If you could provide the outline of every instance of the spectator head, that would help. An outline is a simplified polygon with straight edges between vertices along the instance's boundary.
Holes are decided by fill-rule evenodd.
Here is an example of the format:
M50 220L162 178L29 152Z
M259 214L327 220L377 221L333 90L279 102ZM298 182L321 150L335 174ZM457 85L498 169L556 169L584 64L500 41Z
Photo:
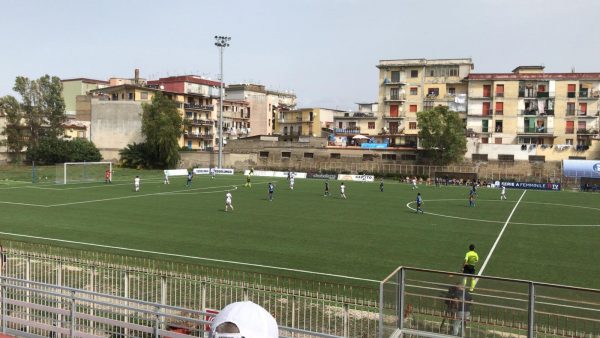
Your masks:
M469 247L469 250L474 250L475 249L475 245L473 244L472 243Z
M211 326L211 338L278 338L279 334L277 322L270 313L260 306L250 301L243 301L230 304L223 308L220 312L214 319Z

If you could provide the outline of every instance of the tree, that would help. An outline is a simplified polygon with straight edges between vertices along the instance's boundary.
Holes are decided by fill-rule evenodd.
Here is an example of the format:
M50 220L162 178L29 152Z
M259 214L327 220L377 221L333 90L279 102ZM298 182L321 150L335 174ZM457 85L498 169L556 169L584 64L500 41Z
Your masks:
M18 101L12 96L8 95L0 98L0 113L4 114L6 118L6 128L0 133L7 138L2 142L6 146L9 153L15 154L14 160L17 162L21 162L22 158L22 151L26 144L25 130L22 125L23 115Z
M177 106L175 102L161 92L157 92L154 96L151 103L143 105L142 129L142 133L145 137L149 153L154 162L152 166L166 168L173 168L179 163L179 139L182 134L183 121L177 110Z
M61 95L62 89L62 84L59 78L54 76L45 75L36 80L30 80L29 78L20 76L16 78L13 90L18 93L22 100L21 104L13 96L4 96L1 101L2 108L7 117L7 125L3 134L7 136L6 144L10 152L15 152L19 158L24 147L30 148L37 146L42 138L58 139L63 133L62 125L66 120L64 100Z
M438 106L430 110L421 112L417 114L418 123L420 130L418 135L421 147L427 151L429 157L440 164L446 164L461 160L466 151L466 145L465 128L457 112L450 111L446 106Z
M27 161L45 164L52 164L68 162L94 162L102 160L102 156L94 144L86 139L65 140L56 138L45 137L39 140L37 145L28 148L27 153Z

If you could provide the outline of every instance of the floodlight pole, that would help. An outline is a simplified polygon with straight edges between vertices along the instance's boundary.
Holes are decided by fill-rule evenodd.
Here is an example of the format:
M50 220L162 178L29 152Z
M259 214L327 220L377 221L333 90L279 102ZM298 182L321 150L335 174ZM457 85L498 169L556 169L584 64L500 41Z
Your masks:
M220 99L219 122L219 141L218 164L218 168L222 168L222 159L223 137L223 95L224 91L223 72L223 58L224 48L229 46L229 42L231 39L231 37L223 36L215 36L215 46L219 47L220 53Z

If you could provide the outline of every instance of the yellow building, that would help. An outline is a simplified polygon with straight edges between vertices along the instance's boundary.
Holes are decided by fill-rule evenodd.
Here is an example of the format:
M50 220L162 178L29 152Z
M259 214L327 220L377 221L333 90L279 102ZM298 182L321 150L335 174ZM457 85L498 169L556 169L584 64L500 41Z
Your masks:
M321 137L322 133L322 128L333 129L334 115L343 111L323 108L304 108L299 109L284 111L280 111L276 120L275 118L275 130L277 134L287 136L304 136Z
M417 113L440 105L449 106L451 110L457 111L466 119L466 97L468 85L465 79L473 68L473 64L470 58L460 59L411 59L381 60L377 67L379 71L379 92L378 96L379 110L377 128L381 137L390 140L390 144L401 146L416 146L418 130L417 119Z
M468 104L467 133L469 137L467 157L476 160L506 160L552 161L573 158L586 158L600 150L598 139L599 126L600 73L544 73L544 66L521 66L514 69L512 73L473 73L468 76Z
M250 120L250 111L249 102L245 101L231 100L223 100L223 127L224 137L228 139L235 139L249 136Z
M89 139L89 132L88 134L89 122L87 121L79 121L74 119L70 119L65 122L62 125L64 132L63 138L72 140L78 138L82 138Z

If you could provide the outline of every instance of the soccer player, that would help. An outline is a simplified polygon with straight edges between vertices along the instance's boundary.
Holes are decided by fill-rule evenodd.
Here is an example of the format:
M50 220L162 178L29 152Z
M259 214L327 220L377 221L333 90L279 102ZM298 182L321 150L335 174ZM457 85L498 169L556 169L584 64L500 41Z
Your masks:
M412 180L412 190L418 189L417 185L417 181L415 176Z
M226 197L226 201L225 212L227 212L230 207L232 212L234 209L232 203L232 194L228 191L227 190Z
M167 170L165 170L164 173L164 182L165 186L166 184L170 184L169 175Z
M418 214L420 211L422 215L424 213L422 209L423 200L422 199L422 198L420 191L417 195L416 202L417 207L416 208L416 213Z
M187 177L186 187L188 187L188 188L192 186L192 181L193 175L192 171L189 171Z
M270 181L268 184L268 191L269 201L272 201L273 200L274 186Z
M506 188L503 184L502 186L501 195L500 199L503 200L507 200L506 193Z
M470 207L474 207L475 205L475 199L476 193L475 189L471 189L469 193L469 205Z
M139 176L136 176L134 180L134 188L136 192L139 192L140 188L140 180Z
M463 273L466 274L475 275L475 265L479 259L478 254L474 251L475 247L473 243L469 247L469 251L466 253L463 265ZM471 285L470 290L472 292L476 284L476 280L474 277L470 277L471 281ZM467 276L463 280L463 285L467 286L466 285L467 281Z
M105 183L112 183L111 174L110 168L109 170L108 168L105 172Z
M345 186L343 182L342 182L340 186L340 192L341 198L346 199L347 199L346 195L345 194Z
M329 182L327 179L325 182L325 187L324 196L329 196Z
M216 174L216 171L214 167L211 167L210 169L211 179L214 179Z
M380 183L379 187L381 192L385 191L384 190L384 182L383 177L380 182Z
M247 174L246 181L246 182L244 186L247 187L251 187L251 174L249 174L248 176Z
M289 183L290 185L290 190L294 190L294 186L295 180L293 175L291 176L290 177Z

